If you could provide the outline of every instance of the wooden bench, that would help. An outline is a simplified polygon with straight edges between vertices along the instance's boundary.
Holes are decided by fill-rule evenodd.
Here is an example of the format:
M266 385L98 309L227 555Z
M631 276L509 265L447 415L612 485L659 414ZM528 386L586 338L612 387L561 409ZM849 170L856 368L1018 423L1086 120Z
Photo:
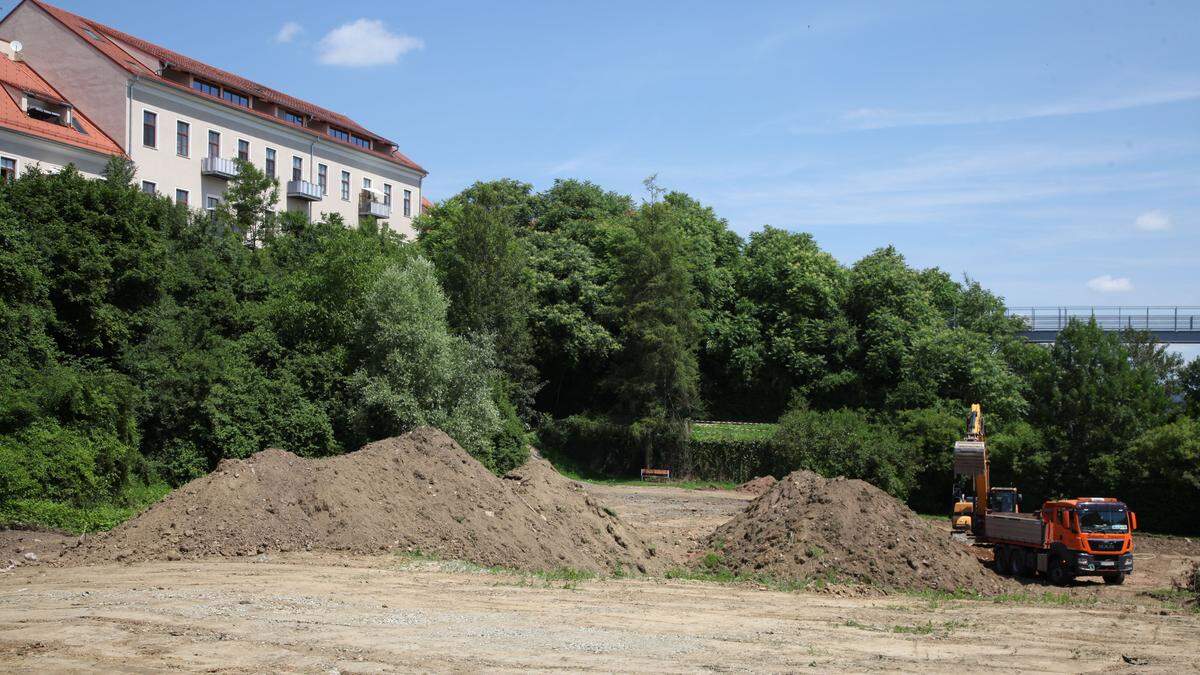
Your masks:
M671 476L671 469L662 469L642 468L640 474L643 481L649 479L659 479L670 480Z

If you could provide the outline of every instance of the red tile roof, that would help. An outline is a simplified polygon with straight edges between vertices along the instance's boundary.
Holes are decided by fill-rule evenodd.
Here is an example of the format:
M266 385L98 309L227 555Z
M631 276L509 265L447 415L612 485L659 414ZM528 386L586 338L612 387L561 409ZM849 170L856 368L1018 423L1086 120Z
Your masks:
M142 52L177 70L187 72L206 80L240 90L244 93L296 111L363 136L367 136L389 146L396 144L370 131L343 115L291 96L115 29L48 4L40 0L28 0L52 16L118 65L137 76L151 79L242 111L365 153L377 156L426 174L425 169L397 150L369 150L340 139L296 126L280 118L201 93L161 76L159 71L149 68L126 50L119 42Z
M72 146L110 155L123 155L121 148L77 109L72 110L72 116L84 131L80 132L76 128L31 118L22 110L19 98L14 98L5 87L0 90L0 127L6 128ZM0 55L0 82L20 92L29 93L52 102L67 103L63 97L25 62L12 60L4 55Z
M435 206L430 200L423 196L421 198L421 213L423 214L427 212Z

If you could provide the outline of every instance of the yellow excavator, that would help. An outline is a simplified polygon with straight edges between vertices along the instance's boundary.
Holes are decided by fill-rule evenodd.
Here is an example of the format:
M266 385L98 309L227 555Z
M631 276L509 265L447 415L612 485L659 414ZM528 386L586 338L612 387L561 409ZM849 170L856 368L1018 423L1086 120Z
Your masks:
M983 521L983 516L989 511L1014 513L1019 512L1021 496L1015 487L991 487L990 482L990 465L986 444L986 435L981 404L976 403L971 405L967 420L967 432L965 438L954 445L954 474L968 477L973 485L973 495L969 496L963 492L956 490L956 499L950 517L953 532L957 534L976 533Z

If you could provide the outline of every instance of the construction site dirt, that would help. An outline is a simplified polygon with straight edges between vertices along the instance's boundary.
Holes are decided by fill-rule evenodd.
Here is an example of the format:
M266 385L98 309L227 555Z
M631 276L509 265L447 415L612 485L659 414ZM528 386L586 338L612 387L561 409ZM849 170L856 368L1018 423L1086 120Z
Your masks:
M329 528L305 531L275 548L244 538L226 551L216 515L201 535L199 523L183 521L191 504L177 502L121 532L80 544L76 537L30 532L0 532L0 559L9 569L0 575L0 671L133 670L305 671L312 672L576 670L670 672L728 670L769 672L898 670L905 671L1195 671L1200 615L1170 586L1191 561L1200 559L1200 545L1182 538L1138 536L1138 569L1122 587L1084 580L1062 589L1031 580L1004 580L994 595L971 598L942 589L896 588L884 593L860 593L863 584L787 590L747 574L735 581L705 580L695 564L713 550L715 532L771 532L772 523L751 518L753 495L734 491L687 490L663 485L581 485L551 473L541 461L503 480L468 497L484 513L479 520L466 508L445 520L430 515L445 540L439 552L420 536L420 523L398 530L402 546L329 538ZM474 467L454 464L455 450L431 435L420 440L422 476L404 490L455 489L459 485L435 472L442 463L475 480ZM762 540L751 537L723 559L753 564ZM530 554L537 564L513 565L535 529L550 541ZM353 499L336 492L328 507L352 520ZM562 535L585 522L587 535L571 550ZM373 450L380 467L405 448L392 445ZM949 539L948 521L920 518L930 530ZM160 528L193 530L192 536L151 538ZM246 463L225 467L245 491ZM319 473L347 478L357 472L337 463ZM208 548L194 557L176 555L180 543ZM480 540L491 532L517 543L506 547ZM279 456L259 458L254 474L262 474L268 461L299 461ZM311 488L316 469L298 472ZM376 470L371 480L392 484ZM834 492L861 486L837 484Z

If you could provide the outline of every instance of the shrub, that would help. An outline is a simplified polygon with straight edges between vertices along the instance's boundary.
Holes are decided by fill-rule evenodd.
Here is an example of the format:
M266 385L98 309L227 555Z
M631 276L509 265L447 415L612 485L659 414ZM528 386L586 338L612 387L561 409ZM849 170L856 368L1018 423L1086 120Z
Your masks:
M798 469L808 469L827 477L843 476L865 480L899 498L905 498L913 485L919 464L916 450L902 441L893 429L873 422L866 413L847 409L824 412L814 411L802 406L792 409L781 418L779 429L774 439L775 449L772 474L783 475Z
M113 497L127 487L131 473L140 459L135 449L121 442L111 433L96 430L85 432L62 426L52 421L39 421L21 430L0 437L0 501L38 497L80 505L88 505Z

